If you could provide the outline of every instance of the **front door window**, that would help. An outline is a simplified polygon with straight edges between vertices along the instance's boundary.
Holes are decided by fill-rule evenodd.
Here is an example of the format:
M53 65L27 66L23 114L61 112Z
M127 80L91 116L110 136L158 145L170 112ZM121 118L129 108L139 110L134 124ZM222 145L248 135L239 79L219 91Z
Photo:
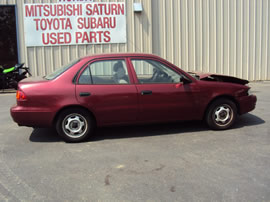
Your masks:
M151 83L151 84L158 83L179 83L180 81L181 75L180 75L171 69L159 62L152 60L132 60L132 63L134 68L137 75L138 80L140 84L144 84Z

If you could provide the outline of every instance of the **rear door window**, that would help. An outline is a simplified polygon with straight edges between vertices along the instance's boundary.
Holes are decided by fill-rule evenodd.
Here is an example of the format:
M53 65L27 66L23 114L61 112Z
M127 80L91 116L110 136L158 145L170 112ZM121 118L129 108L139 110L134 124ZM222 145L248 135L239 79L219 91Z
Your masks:
M109 85L114 84L121 85L130 84L130 81L126 64L125 60L105 60L103 61L99 61L91 63L88 67L84 70L79 79L79 84L84 84Z

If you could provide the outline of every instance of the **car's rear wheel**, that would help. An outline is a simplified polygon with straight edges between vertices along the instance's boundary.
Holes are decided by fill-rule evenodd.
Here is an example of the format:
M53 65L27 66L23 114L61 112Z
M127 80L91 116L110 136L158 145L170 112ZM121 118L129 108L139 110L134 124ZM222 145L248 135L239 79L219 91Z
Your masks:
M67 142L79 142L87 140L93 133L93 132L95 125L93 119L87 111L79 108L69 108L71 109L67 109L60 113L57 120L56 125L56 129L59 135Z
M206 115L206 121L209 127L215 130L223 130L227 129L231 127L235 121L237 114L237 109L235 103L228 99L222 98L213 102L208 109Z

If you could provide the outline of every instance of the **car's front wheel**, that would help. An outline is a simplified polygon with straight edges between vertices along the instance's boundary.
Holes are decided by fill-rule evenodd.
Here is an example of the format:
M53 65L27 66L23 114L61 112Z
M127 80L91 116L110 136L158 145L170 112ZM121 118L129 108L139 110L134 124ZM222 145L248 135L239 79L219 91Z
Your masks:
M215 130L223 130L227 129L231 127L235 121L237 114L237 109L235 103L228 99L222 98L223 99L219 99L213 102L208 109L206 115L206 121L209 127Z
M67 109L60 113L57 120L56 125L56 129L59 135L67 142L79 142L87 140L93 133L93 130L95 125L93 119L86 110L85 110L78 108L69 108L71 109Z

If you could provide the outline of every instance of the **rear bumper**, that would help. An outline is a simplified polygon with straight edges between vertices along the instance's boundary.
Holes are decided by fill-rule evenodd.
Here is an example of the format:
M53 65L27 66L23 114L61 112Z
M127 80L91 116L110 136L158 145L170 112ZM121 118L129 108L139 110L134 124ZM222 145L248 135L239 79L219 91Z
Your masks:
M250 95L248 96L240 97L238 100L240 109L239 112L240 115L247 113L255 109L257 100L257 97L254 95Z
M52 126L53 118L55 114L53 112L49 111L42 111L37 109L25 107L14 105L15 106L11 107L10 112L11 116L16 123L20 126L37 127L50 127Z

